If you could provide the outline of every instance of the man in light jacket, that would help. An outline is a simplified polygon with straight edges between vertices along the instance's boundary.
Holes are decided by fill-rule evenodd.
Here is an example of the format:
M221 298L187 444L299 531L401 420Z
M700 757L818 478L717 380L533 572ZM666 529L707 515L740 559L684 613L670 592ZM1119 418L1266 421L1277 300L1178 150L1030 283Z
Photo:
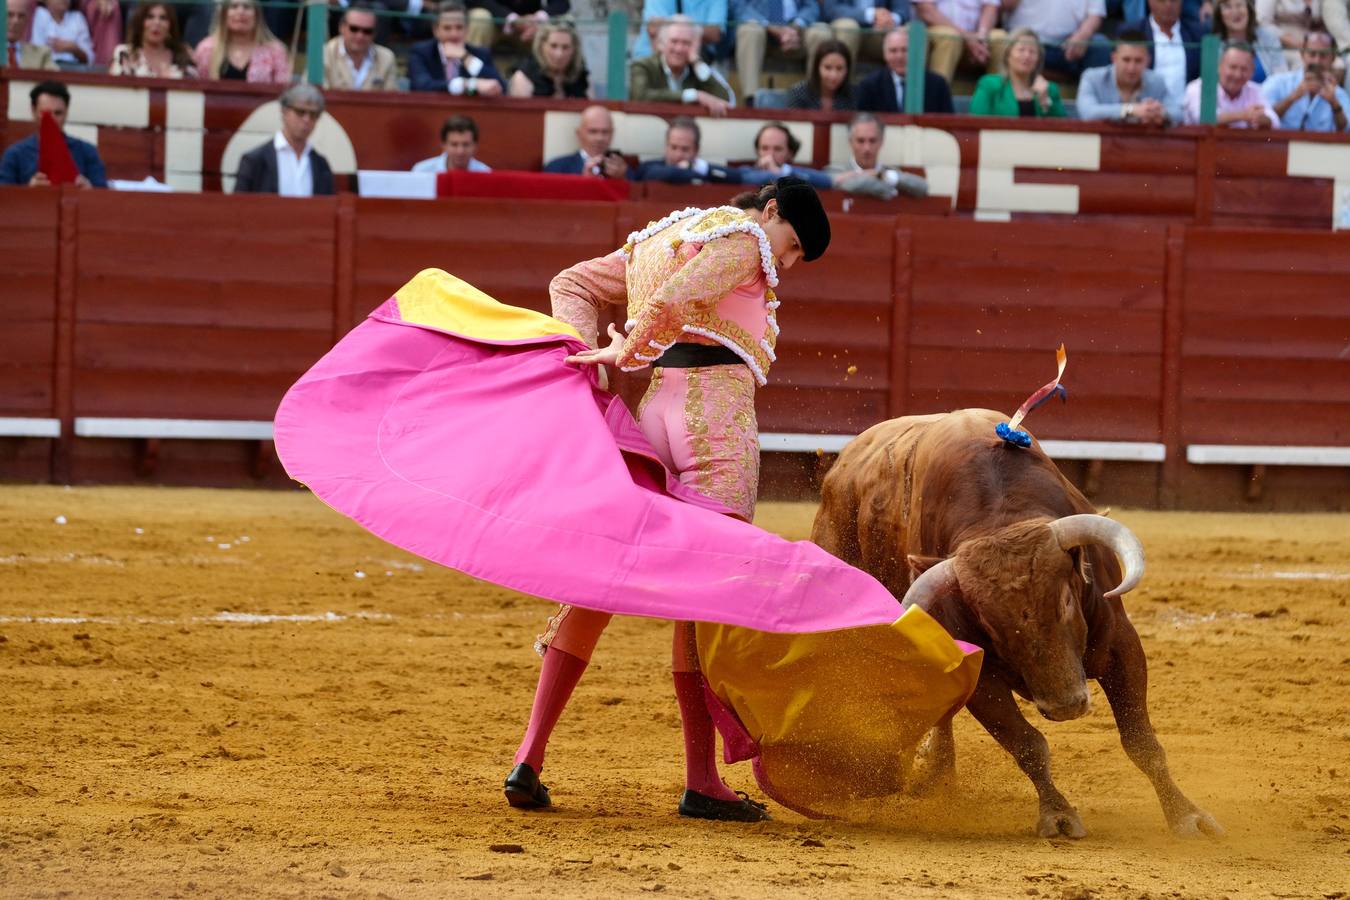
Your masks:
M353 5L346 9L339 22L339 35L329 40L324 47L324 89L368 91L394 90L398 88L396 59L392 50L374 43L378 19L373 10L363 5Z
M1084 120L1102 120L1130 124L1161 126L1180 123L1182 119L1181 97L1170 94L1163 76L1149 68L1148 37L1138 30L1124 30L1117 35L1118 42L1111 55L1112 65L1086 69L1081 76L1076 100L1079 117Z

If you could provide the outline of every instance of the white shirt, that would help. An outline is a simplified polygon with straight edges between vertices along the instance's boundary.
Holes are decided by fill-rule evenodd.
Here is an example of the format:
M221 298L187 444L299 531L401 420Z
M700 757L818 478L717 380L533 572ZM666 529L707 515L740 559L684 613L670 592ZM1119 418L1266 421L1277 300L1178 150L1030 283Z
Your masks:
M448 171L448 154L443 153L437 156L419 161L412 167L411 171L424 173L428 172L435 173ZM475 158L471 158L467 166L467 171L487 173L493 170Z
M278 192L279 196L298 197L309 197L313 195L313 180L310 161L312 147L307 142L299 158L282 133L278 131L274 138L273 145L276 151L278 167Z
M73 9L66 12L61 22L57 23L51 14L44 7L38 6L34 13L31 43L41 46L49 46L52 38L59 38L75 42L87 55L85 63L92 64L94 55L92 40L86 20L81 13ZM67 51L57 52L53 50L53 60L74 63L80 62L74 53Z
M1180 21L1173 25L1173 34L1169 39L1159 27L1151 15L1149 21L1153 35L1154 45L1154 70L1163 77L1170 95L1179 97L1184 95L1187 83L1186 53L1181 34Z
M355 65L345 48L345 44L339 40L338 45L339 54L352 71L353 88L358 89L362 87L372 68L373 64L374 53L368 50L363 62L359 67Z

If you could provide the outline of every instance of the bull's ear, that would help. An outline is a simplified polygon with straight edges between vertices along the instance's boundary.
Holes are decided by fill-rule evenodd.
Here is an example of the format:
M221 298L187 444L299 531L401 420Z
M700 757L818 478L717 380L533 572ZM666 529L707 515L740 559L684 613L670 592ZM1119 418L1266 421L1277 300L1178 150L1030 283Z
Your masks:
M1098 510L1097 514L1103 517L1109 518L1112 512L1112 507L1107 507L1102 509Z
M912 577L916 577L929 569L935 565L943 561L942 557L923 556L910 554L907 558Z

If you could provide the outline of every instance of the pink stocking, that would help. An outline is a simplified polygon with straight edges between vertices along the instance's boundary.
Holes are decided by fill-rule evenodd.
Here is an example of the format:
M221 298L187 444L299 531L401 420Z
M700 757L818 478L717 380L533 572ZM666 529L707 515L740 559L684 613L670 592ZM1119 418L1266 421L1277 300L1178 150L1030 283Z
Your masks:
M683 727L686 763L686 787L701 794L718 799L734 801L739 799L735 793L723 783L717 769L716 760L716 733L705 701L703 676L698 672L676 671L673 676Z
M527 731L514 759L515 763L527 762L538 774L542 769L546 745L575 687L587 667L587 661L551 646L545 652Z

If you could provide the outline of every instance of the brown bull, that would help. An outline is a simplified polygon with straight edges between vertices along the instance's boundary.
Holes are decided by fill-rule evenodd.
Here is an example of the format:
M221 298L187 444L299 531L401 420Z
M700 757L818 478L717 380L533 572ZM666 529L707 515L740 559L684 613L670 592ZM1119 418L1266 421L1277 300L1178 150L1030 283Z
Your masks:
M907 605L921 605L955 638L980 645L986 652L979 682L967 708L1029 776L1039 794L1039 835L1081 837L1087 834L1077 812L1051 781L1048 741L1022 715L1012 693L1033 701L1044 717L1057 721L1081 717L1091 706L1087 678L1097 679L1109 702L1127 755L1151 779L1171 828L1179 834L1222 834L1219 823L1185 797L1173 780L1146 710L1147 666L1141 644L1119 598L1143 576L1143 548L1127 527L1101 516L1038 447L1023 449L1004 444L993 428L1007 417L989 410L964 410L947 414L899 418L876 425L848 445L825 480L811 539L838 557L873 574ZM955 767L950 722L931 737L939 775Z

